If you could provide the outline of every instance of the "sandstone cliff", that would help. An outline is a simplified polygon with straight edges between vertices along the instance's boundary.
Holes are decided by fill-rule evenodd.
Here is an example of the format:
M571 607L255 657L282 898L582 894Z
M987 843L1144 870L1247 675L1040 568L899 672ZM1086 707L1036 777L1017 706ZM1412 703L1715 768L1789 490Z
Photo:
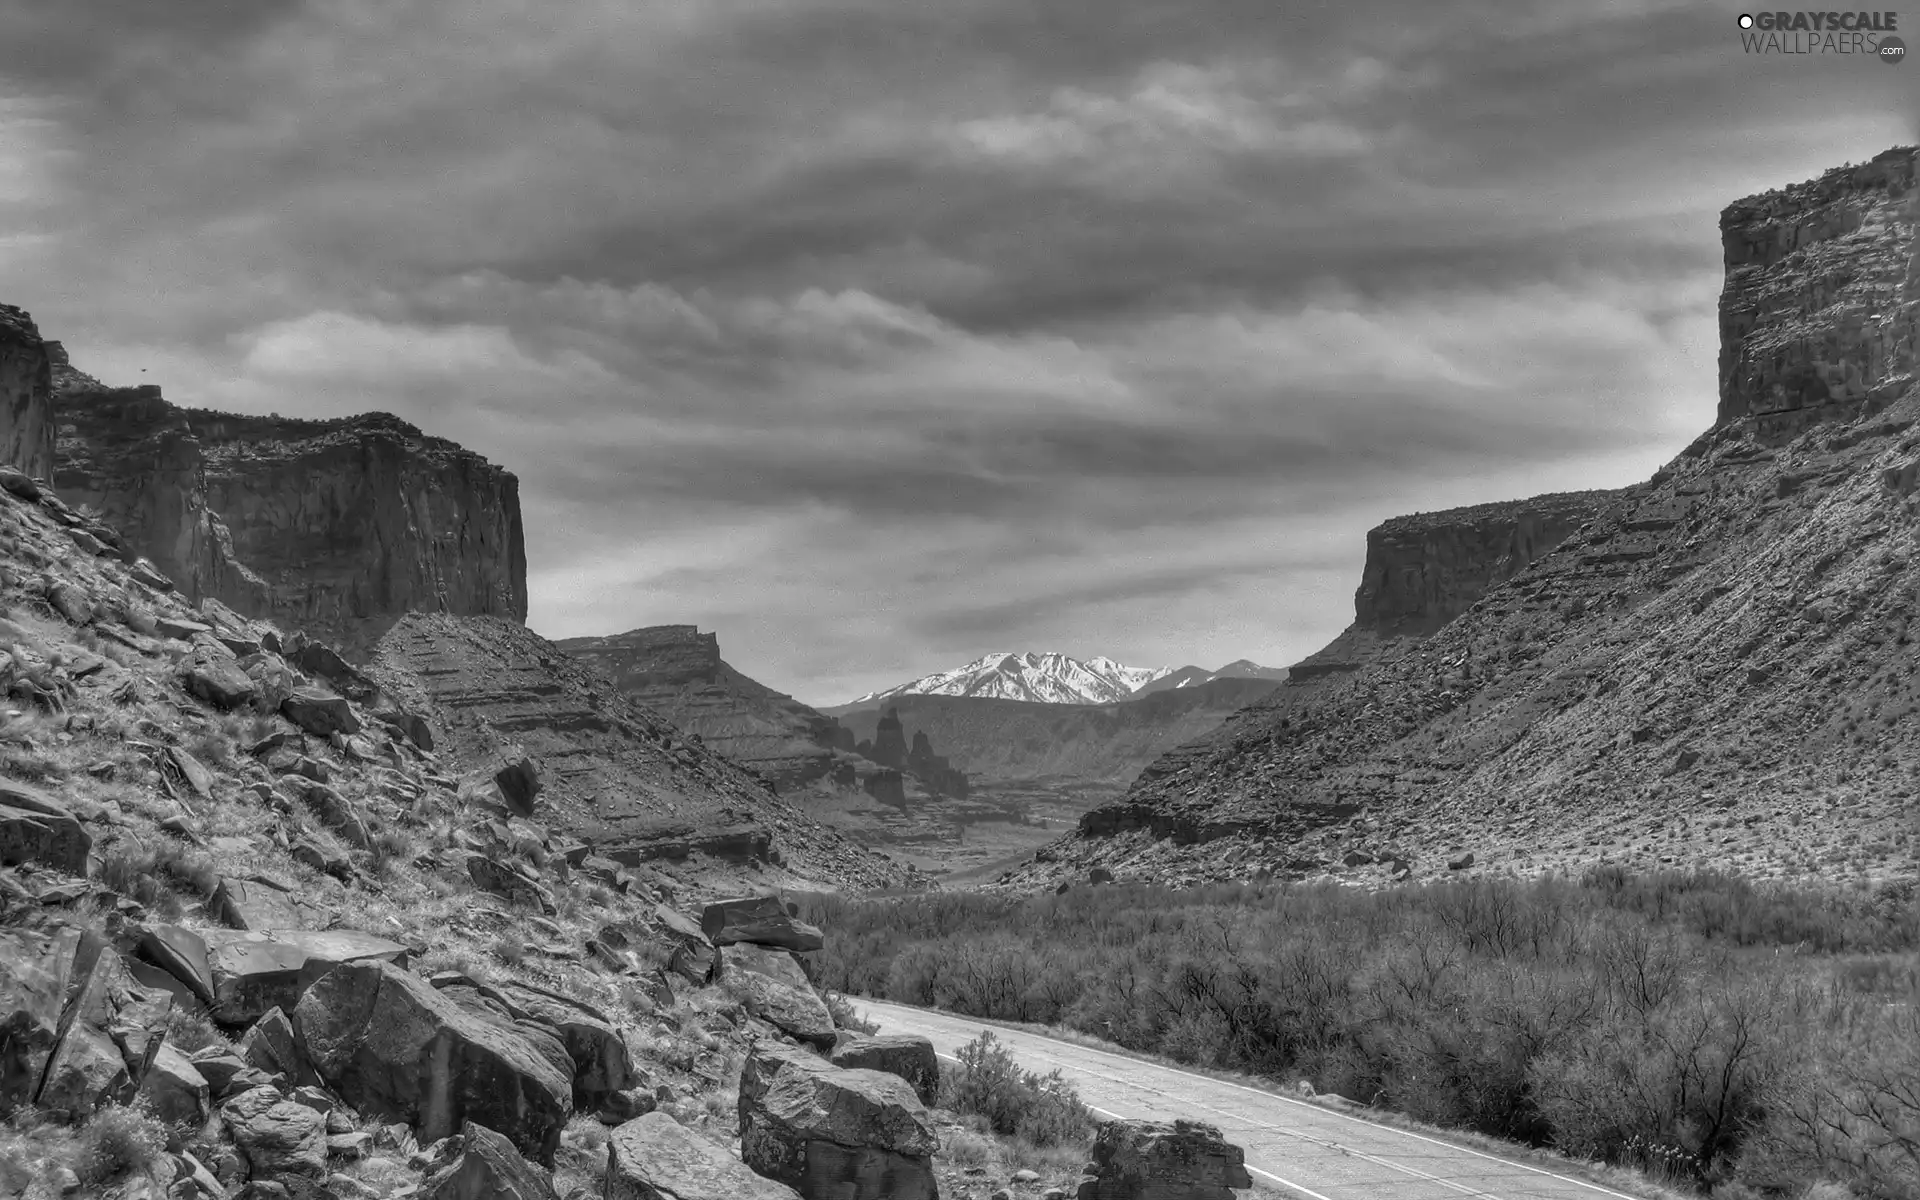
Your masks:
M54 432L51 363L46 347L29 315L19 308L0 304L0 465L12 465L34 478L49 479L53 471Z
M1481 597L1548 552L1611 503L1627 497L1632 489L1563 493L1394 518L1368 531L1362 581L1355 594L1355 621L1332 643L1290 668L1290 678L1298 680L1355 669L1382 652L1383 644L1400 637L1424 638L1460 614Z
M526 615L525 554L515 476L451 442L430 436L385 413L319 422L213 413L180 408L166 401L157 387L107 388L70 368L58 372L59 454L54 485L65 499L97 509L192 598L214 597L241 611L308 630L358 657L402 614L411 610L523 619Z
M1375 869L1374 860L1407 862L1416 875L1445 868L1547 870L1601 862L1735 868L1746 874L1860 879L1920 876L1920 815L1912 780L1920 765L1920 661L1910 603L1920 586L1920 388L1914 387L1915 317L1920 308L1913 148L1728 208L1722 220L1727 262L1720 414L1715 425L1645 484L1612 501L1570 538L1495 586L1425 640L1402 639L1356 671L1284 688L1147 768L1121 803L1087 814L1079 831L1015 874L1029 883L1101 862L1120 872L1170 880Z

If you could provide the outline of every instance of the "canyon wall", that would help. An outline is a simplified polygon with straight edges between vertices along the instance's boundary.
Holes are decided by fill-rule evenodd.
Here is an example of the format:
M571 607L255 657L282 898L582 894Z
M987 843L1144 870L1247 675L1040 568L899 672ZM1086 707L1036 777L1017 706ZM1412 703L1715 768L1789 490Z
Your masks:
M1353 670L1385 651L1397 639L1426 637L1465 611L1487 593L1556 547L1605 508L1628 495L1632 489L1552 494L1393 518L1368 531L1362 581L1355 594L1355 622L1326 647L1289 668L1293 681Z
M1726 278L1720 303L1719 423L1749 419L1759 437L1788 437L1813 422L1857 414L1862 408L1889 404L1914 381L1916 335L1920 335L1920 256L1911 233L1920 214L1914 153L1896 149L1861 165L1833 169L1814 180L1734 202L1723 211L1720 224Z
M1469 591L1428 587L1429 571L1368 571L1355 630L1380 640L1350 668L1284 686L1146 767L1121 801L1088 813L1076 834L1044 850L1008 880L1033 887L1101 865L1116 876L1175 884L1263 875L1458 878L1458 872L1577 873L1602 862L1634 871L1734 869L1757 876L1864 885L1919 880L1912 780L1920 768L1920 631L1911 609L1920 588L1920 390L1914 372L1916 306L1920 306L1918 149L1909 147L1726 207L1721 223L1725 263L1717 420L1644 483L1612 494L1561 540L1500 581L1485 572L1482 594L1425 637L1380 637L1377 628L1417 630L1457 608ZM1377 542L1381 555L1453 553L1489 543L1517 562L1551 537L1434 535L1439 515Z
M525 553L515 476L447 440L431 437L387 413L318 421L200 412L170 404L157 387L108 388L69 367L63 355L55 376L59 432L54 487L68 503L89 505L117 527L192 599L215 598L248 615L265 617L337 644L349 655L362 655L392 622L408 611L526 619Z
M32 477L50 479L54 461L54 431L51 365L46 346L29 314L16 307L0 304L0 465L13 465Z

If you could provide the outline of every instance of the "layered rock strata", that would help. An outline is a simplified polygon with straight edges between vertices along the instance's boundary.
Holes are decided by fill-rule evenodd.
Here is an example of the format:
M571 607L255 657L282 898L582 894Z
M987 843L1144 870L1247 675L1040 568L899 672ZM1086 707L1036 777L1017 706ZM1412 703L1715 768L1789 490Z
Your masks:
M47 348L29 314L16 307L0 304L0 465L12 465L30 477L51 479L54 459L54 434L52 368Z
M169 404L157 387L106 388L68 368L57 398L60 426L55 484L62 497L100 512L195 600L212 596L242 612L313 632L359 657L399 615L411 611L497 616L523 622L526 614L525 553L516 478L477 455L381 412L323 422L202 412Z

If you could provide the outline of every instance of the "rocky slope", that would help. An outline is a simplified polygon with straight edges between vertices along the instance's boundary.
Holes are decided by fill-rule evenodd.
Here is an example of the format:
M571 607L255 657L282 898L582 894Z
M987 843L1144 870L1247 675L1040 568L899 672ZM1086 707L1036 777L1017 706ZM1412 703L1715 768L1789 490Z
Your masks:
M1649 482L1618 497L1564 542L1498 584L1424 641L1403 640L1355 671L1291 684L1146 769L1122 802L1087 814L1077 832L1011 877L1029 884L1096 863L1120 873L1171 879L1379 869L1376 858L1419 874L1447 868L1540 870L1602 862L1720 867L1760 876L1920 877L1920 707L1911 602L1920 587L1920 423L1915 357L1920 291L1916 151L1908 148L1728 207L1721 222L1725 258L1719 420Z
M971 774L990 781L1031 780L1055 777L1109 783L1126 783L1162 753L1215 727L1234 712L1281 686L1277 680L1228 677L1190 687L1151 693L1127 701L1098 705L1064 705L957 696L902 696L889 700L884 709L863 709L841 715L840 722L862 738L873 737L887 711L896 712L903 728L949 750L949 758Z
M33 477L45 479L52 475L54 427L52 400L52 369L49 354L29 314L16 307L0 304L0 464L11 464Z
M378 643L369 673L383 688L442 727L454 752L478 760L531 754L542 766L542 803L552 807L556 825L595 842L606 856L627 863L661 860L751 865L764 877L798 885L803 879L827 879L854 886L889 886L904 881L902 868L808 819L775 794L770 785L631 699L603 674L517 623L498 618L410 614L393 625Z
M1062 653L1026 653L994 652L957 668L925 676L895 687L867 694L847 704L823 710L833 714L879 704L889 699L911 695L951 695L1063 704L1100 703L1123 700L1145 684L1170 672L1170 668L1129 667L1101 656L1082 662Z
M444 439L434 438L385 413L319 422L204 412L174 406L154 387L108 388L63 364L55 371L59 437L54 480L59 495L102 514L192 598L214 597L243 612L307 629L358 657L403 613L416 610L525 620L525 554L516 480L510 473Z
M558 673L492 651L524 628L491 618L487 689L450 648L410 658L458 685L433 691L395 669L424 702L413 710L294 635L185 595L149 567L121 562L118 534L10 469L0 475L0 1023L0 1194L103 1196L321 1195L363 1197L673 1193L690 1180L643 1116L661 1108L719 1163L732 1123L706 1131L751 1045L835 1042L834 1019L794 954L822 944L776 895L700 906L742 888L799 881L800 853L785 863L658 859L626 865L598 853L633 847L632 801L597 824L574 821L583 770L611 782L610 768L561 744L548 762L506 761L495 751L529 710L646 747L621 757L627 796L747 797L753 781L614 696L598 712L564 707L594 683L537 639L515 644L522 658L553 657ZM833 887L897 877L875 855L851 848L806 860L816 879ZM936 1128L905 1084L866 1095L919 1127L922 1173ZM418 617L392 637L409 644L458 636L460 618ZM734 1161L736 1194L793 1195L749 1174ZM797 826L763 803L773 846ZM809 1057L823 1087L860 1089ZM504 683L523 704L486 703ZM873 1155L839 1131L859 1163Z

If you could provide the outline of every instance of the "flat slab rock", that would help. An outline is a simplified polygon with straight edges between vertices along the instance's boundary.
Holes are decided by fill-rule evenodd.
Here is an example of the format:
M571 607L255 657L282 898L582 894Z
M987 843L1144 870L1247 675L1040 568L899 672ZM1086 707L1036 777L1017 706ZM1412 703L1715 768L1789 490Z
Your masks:
M604 1200L799 1200L800 1194L788 1186L759 1175L715 1143L686 1129L670 1116L656 1111L623 1124L613 1130L604 1185Z
M761 896L718 901L708 905L702 910L701 931L717 946L741 942L780 947L801 952L821 949L824 944L823 932L791 915L778 896Z
M369 934L350 930L281 930L265 932L210 930L202 933L213 990L213 1019L225 1025L250 1025L275 1007L291 1012L306 989L337 966L348 963L385 962L404 967L411 952L408 947Z

